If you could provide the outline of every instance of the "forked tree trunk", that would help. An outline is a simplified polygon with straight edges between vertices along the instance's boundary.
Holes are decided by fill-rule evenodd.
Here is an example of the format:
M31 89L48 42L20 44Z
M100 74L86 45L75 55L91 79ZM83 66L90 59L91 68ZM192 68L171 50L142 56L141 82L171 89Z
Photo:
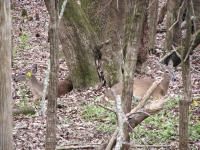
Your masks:
M12 134L13 136L12 129L12 107L11 86L11 18L10 5L10 1L0 0L0 51L0 116L1 114L0 121L0 149L3 150L11 150L13 149L13 145Z
M55 150L56 146L56 131L57 119L56 115L57 105L57 92L58 72L58 52L59 46L58 27L58 15L59 5L58 0L49 0L51 1L47 2L49 4L50 24L49 34L50 40L50 69L49 92L47 110L47 114L46 129L46 133L45 150Z
M189 55L185 62L184 60L189 50L191 37L191 23L190 19L191 15L191 1L189 0L185 0L187 11L186 19L187 23L186 28L186 36L185 43L184 47L182 51L182 71L183 89L183 97L180 99L179 104L180 108L179 129L179 149L182 150L187 150L189 149L188 140L188 117L189 105L191 101L191 83L190 66Z
M106 81L106 85L109 87L117 83L122 80L122 67L123 63L122 52L124 42L124 38L125 28L124 29L125 21L125 3L127 3L123 0L124 1L111 1L109 8L108 10L107 8L107 14L108 16L106 25L104 34L102 36L102 41L104 44L101 53L102 53L101 62L102 69L104 73L104 76Z
M72 81L75 88L80 87L92 87L97 88L99 84L99 79L97 71L95 62L98 56L98 54L101 48L99 41L89 21L88 17L81 8L78 4L76 0L70 0L69 2L68 0L63 16L60 23L60 31L59 33L63 51L66 58L66 60L69 70L69 77Z

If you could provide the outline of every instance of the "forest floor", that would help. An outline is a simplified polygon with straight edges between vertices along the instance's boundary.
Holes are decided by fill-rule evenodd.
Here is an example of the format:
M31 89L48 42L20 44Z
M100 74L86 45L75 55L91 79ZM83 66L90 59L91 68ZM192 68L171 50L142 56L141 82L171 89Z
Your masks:
M100 104L106 107L114 107L114 102L100 101L97 99L103 92L90 88L85 89L76 89L61 98L58 98L58 104L62 105L62 108L57 109L57 147L64 146L88 146L88 149L97 149L98 146L109 141L116 127L116 115L105 109L98 104ZM48 33L49 16L45 4L42 0L11 0L12 6L12 23L13 27L12 31L13 35L13 55L14 59L13 63L12 72L13 77L27 68L30 68L34 64L38 64L38 71L36 76L40 83L43 83L45 78L50 54L49 52ZM179 65L176 69L176 81L170 83L169 93L172 98L167 104L163 111L161 111L158 115L152 116L145 120L142 124L137 127L131 136L133 145L137 146L133 149L145 149L144 144L149 146L149 150L164 149L178 149L178 102L182 95L182 87L181 66ZM45 145L46 120L42 116L42 110L41 101L37 100L34 100L29 88L20 83L15 84L12 80L13 86L13 109L28 106L33 106L36 111L36 115L15 115L13 118L13 129L14 149L17 150L28 149L39 150L44 149ZM193 149L200 149L200 101L194 101L191 105L189 113L189 122L190 144ZM191 90L193 97L200 95L200 50L196 49L191 57L191 76L192 88ZM155 78L161 76L155 70L155 62L160 59L154 55L150 55L149 60L149 65L151 72L149 75L136 76L138 77ZM60 66L59 73L59 80L65 79L68 74L68 68L61 50L59 62ZM156 49L162 50L165 39L165 33L158 33L156 40ZM28 17L22 17L22 9L25 8L28 13ZM164 23L158 26L160 28L165 28ZM35 16L38 11L39 17L38 21ZM40 36L36 37L37 32Z

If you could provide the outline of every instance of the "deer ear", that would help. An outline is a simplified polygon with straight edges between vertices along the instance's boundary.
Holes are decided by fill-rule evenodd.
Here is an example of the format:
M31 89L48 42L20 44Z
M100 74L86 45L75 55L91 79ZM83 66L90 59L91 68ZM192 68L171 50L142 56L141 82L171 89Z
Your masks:
M173 66L173 61L170 59L168 63L168 66L172 68Z
M37 71L37 64L33 64L31 68L31 73L35 74Z

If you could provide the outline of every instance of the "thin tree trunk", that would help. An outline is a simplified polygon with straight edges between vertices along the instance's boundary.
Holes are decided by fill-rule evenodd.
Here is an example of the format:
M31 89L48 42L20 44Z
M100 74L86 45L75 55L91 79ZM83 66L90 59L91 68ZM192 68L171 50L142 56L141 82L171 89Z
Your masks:
M58 38L59 40L58 33L58 16L59 4L58 0L50 0L49 4L50 24L50 28L49 32L50 36L50 76L49 89L49 93L47 109L47 113L46 130L46 134L45 149L48 150L55 150L56 146L56 128L57 120L56 116L57 102L57 92L58 72L58 55L59 43Z
M0 116L0 149L3 150L12 150L13 148L13 143L12 138L13 140L12 133L12 107L11 86L11 24L10 1L0 0Z
M125 114L129 112L130 112L133 93L132 87L133 85L133 81L136 65L138 51L139 47L138 44L141 39L142 31L143 24L145 19L148 0L132 1L127 0L126 3L126 9L127 9L126 13L127 17L126 28L126 34L125 41L126 41L123 52L124 62L123 86L122 99L122 108ZM124 122L123 129L124 134L123 140L124 144L122 145L121 150L126 150L130 149L130 145L124 143L129 143L130 141L130 135L129 137L130 128L127 122Z
M189 57L184 61L190 46L191 32L191 23L190 19L191 15L191 4L190 0L185 0L187 11L186 19L187 23L186 28L186 36L184 48L182 51L182 71L183 89L183 98L179 100L181 101L179 103L180 109L179 128L179 149L182 150L187 150L189 149L188 140L188 115L189 105L191 101L191 84L190 65Z

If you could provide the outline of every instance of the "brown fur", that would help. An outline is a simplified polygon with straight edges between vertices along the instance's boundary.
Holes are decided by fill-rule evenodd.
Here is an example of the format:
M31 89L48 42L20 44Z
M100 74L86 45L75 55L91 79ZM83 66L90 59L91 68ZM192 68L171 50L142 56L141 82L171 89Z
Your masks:
M40 99L42 98L43 90L43 84L39 83L37 79L34 74L37 72L37 66L35 63L31 68L24 71L18 75L14 77L14 81L17 82L22 82L27 80L27 85L30 87L31 91L32 92L36 99ZM73 87L72 82L70 81L61 80L63 81L58 81L58 97L59 97L68 93L71 91L72 91ZM48 99L48 91L47 91L45 99ZM29 72L31 73L31 76L27 76L28 71Z
M164 79L162 81L158 86L152 93L151 96L155 99L161 98L162 97L166 95L168 90L169 84L172 77L173 79L174 75L173 70L172 65L173 67L173 63L174 62L170 61L169 65L164 67L163 68L164 73L163 76ZM155 81L154 79L148 79L144 78L146 79L136 79L134 80L133 89L134 96L142 98L147 91ZM114 99L111 93L111 89L115 89L114 90L116 94L121 96L122 95L123 83L121 82L116 84L106 91L106 93L104 93L104 99L105 97L111 100L113 100Z

